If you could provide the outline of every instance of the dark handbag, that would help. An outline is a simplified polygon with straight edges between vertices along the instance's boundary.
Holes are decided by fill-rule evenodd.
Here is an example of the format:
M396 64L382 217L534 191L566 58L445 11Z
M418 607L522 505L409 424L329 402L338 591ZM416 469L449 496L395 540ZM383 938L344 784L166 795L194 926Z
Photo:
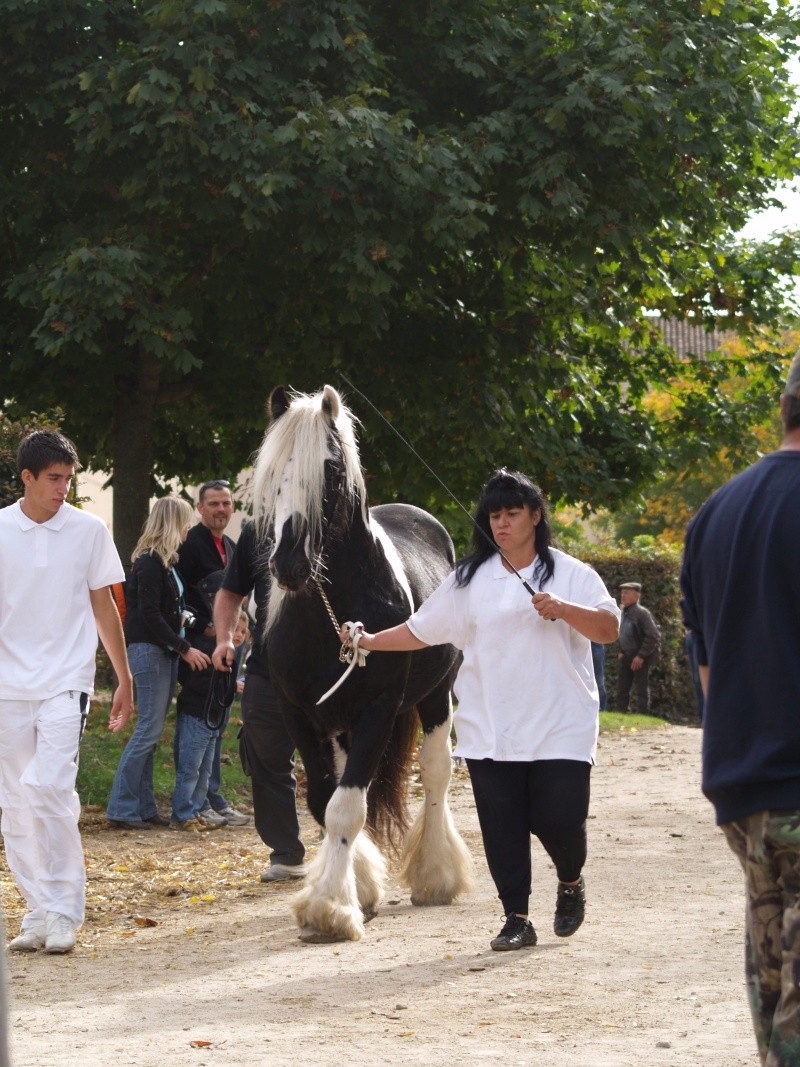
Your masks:
M227 672L213 669L203 712L203 720L208 730L220 730L224 724L228 710L232 704L236 694L237 682L236 672L232 670Z

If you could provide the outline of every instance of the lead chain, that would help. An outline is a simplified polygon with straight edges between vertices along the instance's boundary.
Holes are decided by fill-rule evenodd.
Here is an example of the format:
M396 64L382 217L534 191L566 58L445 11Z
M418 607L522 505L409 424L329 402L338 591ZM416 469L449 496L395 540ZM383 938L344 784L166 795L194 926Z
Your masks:
M338 639L340 633L341 627L335 615L322 585L317 576L314 574L313 579L314 583L322 599L328 615ZM339 651L339 658L341 663L350 663L353 655L352 651L342 644Z

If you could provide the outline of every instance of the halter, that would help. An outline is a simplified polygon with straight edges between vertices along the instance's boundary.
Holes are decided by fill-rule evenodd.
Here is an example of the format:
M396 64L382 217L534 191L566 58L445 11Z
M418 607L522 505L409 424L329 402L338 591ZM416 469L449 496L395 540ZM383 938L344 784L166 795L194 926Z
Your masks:
M327 493L324 494L323 513L322 519L323 527L323 534L319 550L315 552L309 581L313 582L321 594L326 605L327 610L335 625L336 621L321 585L319 573L325 569L324 557L330 528L332 521L335 516L342 494L342 487L344 479L344 473L340 465L337 472L333 507L330 518L326 517L324 504L327 500Z

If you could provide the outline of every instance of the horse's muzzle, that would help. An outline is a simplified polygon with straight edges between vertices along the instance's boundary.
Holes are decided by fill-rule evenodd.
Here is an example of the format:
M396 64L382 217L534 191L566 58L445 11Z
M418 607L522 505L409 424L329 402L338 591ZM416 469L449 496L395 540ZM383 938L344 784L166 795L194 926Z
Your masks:
M269 563L269 569L278 587L285 592L297 592L305 588L311 575L311 568L307 559L298 560L287 566L279 566L273 558Z

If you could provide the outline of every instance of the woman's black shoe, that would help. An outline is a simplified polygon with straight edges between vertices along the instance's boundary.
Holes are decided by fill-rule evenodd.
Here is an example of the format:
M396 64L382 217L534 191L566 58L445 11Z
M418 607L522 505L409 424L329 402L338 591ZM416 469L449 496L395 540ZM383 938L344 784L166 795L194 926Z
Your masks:
M498 951L507 951L520 949L524 947L534 947L537 942L537 935L530 921L515 914L511 914L506 917L505 924L500 932L490 943L492 949Z
M582 923L585 915L585 884L582 876L580 880L575 886L559 882L554 923L554 933L560 937L568 937L575 933Z

